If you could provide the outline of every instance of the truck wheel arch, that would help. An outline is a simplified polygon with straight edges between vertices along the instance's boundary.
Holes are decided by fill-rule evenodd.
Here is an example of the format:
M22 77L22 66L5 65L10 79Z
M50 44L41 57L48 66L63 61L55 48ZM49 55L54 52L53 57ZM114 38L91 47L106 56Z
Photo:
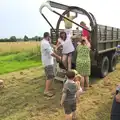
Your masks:
M117 57L115 53L113 53L109 58L110 63L109 64L109 71L111 72L115 70L116 68L117 61Z
M100 77L102 78L106 77L109 71L109 58L106 56L105 56L101 57L101 59L99 61L100 65L99 63L99 69Z

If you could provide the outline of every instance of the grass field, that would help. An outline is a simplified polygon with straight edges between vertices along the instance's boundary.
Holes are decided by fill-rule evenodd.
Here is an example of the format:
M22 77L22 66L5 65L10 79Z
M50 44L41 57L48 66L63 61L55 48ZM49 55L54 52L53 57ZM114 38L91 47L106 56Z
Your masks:
M24 69L32 67L39 66L41 65L40 56L40 42L7 42L9 43L5 42L6 43L2 42L4 43L0 43L0 74L2 74L12 72L18 70Z
M27 52L25 51L29 52L28 51L34 52L32 53L38 52L39 46L40 46L40 42L34 42L30 41L32 42L0 42L0 55L12 54L22 52Z
M0 120L64 120L64 112L62 107L60 107L60 100L62 87L62 83L58 82L55 81L54 87L56 88L55 92L56 96L50 100L46 99L43 95L45 78L43 68L41 67L39 42L19 42L17 43L0 43L0 79L3 79L5 83L5 87L4 89L0 89ZM78 120L110 120L110 115L113 98L114 97L110 94L114 91L116 84L120 83L120 64L118 64L117 67L116 71L113 72L109 74L106 78L102 79L95 78L91 78L90 82L92 83L92 87L85 94L81 96L80 101L80 102L77 106L77 110Z
M59 106L60 101L62 86L62 84L56 81L54 85L56 89L56 95L53 99L47 100L47 99L43 97L44 83L44 78L45 80L43 68L39 67L34 67L36 68L29 68L29 69L11 73L2 75L1 74L0 78L5 80L5 88L1 90L0 91L0 120L64 120L64 113L63 108ZM111 94L114 90L115 86L120 82L120 74L119 76L120 70L120 64L119 64L116 71L109 74L106 78L102 79L91 78L92 83L92 87L85 94L81 96L77 109L78 120L110 120L110 114L113 98Z

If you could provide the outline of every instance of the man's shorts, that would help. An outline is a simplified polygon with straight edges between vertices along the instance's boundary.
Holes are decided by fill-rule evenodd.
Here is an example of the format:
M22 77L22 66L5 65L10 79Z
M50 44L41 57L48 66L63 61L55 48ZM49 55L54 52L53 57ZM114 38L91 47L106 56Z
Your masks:
M65 114L71 114L71 113L76 111L76 102L68 103L70 102L64 102L64 108Z
M54 78L54 66L53 65L49 65L44 68L45 69L45 73L47 78L47 80L53 80Z

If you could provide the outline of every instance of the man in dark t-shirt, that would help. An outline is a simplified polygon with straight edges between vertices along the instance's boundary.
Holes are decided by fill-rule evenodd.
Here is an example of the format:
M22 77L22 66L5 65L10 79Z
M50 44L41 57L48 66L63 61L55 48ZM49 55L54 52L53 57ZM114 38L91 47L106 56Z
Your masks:
M113 101L111 113L111 120L120 120L120 86L118 86L116 90L116 94Z

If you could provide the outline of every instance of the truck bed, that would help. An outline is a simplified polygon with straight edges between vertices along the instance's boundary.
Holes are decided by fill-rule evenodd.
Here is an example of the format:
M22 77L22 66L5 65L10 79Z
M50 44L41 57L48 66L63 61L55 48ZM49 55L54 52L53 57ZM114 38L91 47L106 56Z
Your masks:
M96 43L96 48L94 49L96 49L98 54L100 54L108 51L115 50L118 44L119 46L120 42L120 29L112 27L101 25L97 24L96 29L97 27L97 30L94 35L96 36L96 39L92 39L91 41L95 43ZM56 42L58 38L56 36L55 31L51 29L50 32L51 32L51 36L53 44L56 44ZM73 34L75 35L77 34L77 30L73 30ZM63 31L63 29L59 29L59 33L61 31ZM81 31L80 32L81 34ZM92 37L92 34L91 35Z
M102 53L108 51L116 49L117 45L120 44L120 29L112 27L111 27L100 25L98 23L97 28L97 33L96 31L97 35L97 45L98 53Z

